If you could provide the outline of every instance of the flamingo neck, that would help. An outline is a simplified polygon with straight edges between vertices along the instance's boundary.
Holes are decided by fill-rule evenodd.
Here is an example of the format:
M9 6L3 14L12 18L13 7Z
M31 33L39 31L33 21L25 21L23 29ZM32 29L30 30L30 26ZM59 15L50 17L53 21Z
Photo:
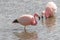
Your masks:
M34 20L37 22L36 20L37 14L34 14Z
M35 20L37 16L38 18L38 14L35 13L34 16Z
M34 14L34 18L33 25L36 25L37 23L36 17L38 17L38 15L36 14Z
M31 25L36 25L37 23L36 19L33 19L32 23L31 21Z
M49 18L48 17L50 16L49 12L45 12L45 17Z
M46 18L50 17L51 12L50 8L48 8L45 10L45 14Z

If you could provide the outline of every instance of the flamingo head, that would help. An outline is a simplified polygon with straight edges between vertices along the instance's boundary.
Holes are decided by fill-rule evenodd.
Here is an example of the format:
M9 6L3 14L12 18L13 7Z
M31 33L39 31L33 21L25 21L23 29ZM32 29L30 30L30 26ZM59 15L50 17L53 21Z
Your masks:
M40 16L36 13L35 12L34 17L38 17L40 21Z

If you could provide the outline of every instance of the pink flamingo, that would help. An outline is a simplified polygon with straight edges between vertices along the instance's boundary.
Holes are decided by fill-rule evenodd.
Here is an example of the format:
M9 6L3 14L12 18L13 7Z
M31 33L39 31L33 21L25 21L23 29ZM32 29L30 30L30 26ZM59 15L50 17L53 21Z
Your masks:
M13 21L13 23L19 23L24 26L25 26L24 29L26 31L25 27L29 25L36 25L37 24L36 17L38 17L40 21L40 16L36 13L35 12L34 16L30 15L26 14L28 15L23 15Z
M54 15L57 11L57 7L55 3L53 2L48 2L46 6L46 9L42 12L42 16L43 15L47 18L54 16Z

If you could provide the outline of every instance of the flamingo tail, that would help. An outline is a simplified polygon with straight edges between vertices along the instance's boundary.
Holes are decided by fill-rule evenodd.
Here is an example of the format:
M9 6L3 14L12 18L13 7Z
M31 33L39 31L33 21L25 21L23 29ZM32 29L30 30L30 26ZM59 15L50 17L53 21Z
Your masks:
M12 22L15 23L19 23L17 19L16 19Z

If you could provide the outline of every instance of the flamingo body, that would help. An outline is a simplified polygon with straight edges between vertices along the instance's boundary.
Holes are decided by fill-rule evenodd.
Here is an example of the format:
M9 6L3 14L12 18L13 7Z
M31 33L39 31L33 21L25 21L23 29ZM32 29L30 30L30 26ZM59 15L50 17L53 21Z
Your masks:
M29 15L22 15L21 17L17 19L21 25L27 26L28 25L36 25L37 23L35 18L33 17L35 16Z
M42 12L45 16L47 18L54 16L54 15L57 11L57 7L55 3L53 2L48 2L46 6L46 9Z
M36 25L37 24L36 17L38 17L40 21L40 16L39 15L35 13L34 16L30 15L23 15L13 21L13 23L19 23L24 26L25 26L24 29L26 33L26 29L25 28L26 26L31 25Z

